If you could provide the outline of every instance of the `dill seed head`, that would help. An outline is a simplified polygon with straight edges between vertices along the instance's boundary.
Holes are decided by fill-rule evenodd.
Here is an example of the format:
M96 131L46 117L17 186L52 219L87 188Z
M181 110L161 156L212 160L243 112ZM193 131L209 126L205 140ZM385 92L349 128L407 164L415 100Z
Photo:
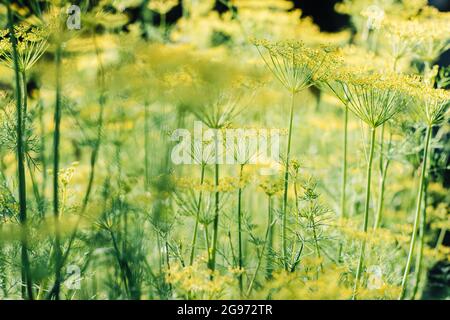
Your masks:
M422 60L431 62L436 59L439 55L450 47L450 23L448 19L437 18L431 19L421 17L409 20L394 18L389 19L385 24L385 29L391 42L391 49L394 57L401 57L407 54L412 54Z
M289 41L270 42L265 40L254 40L253 42L268 68L289 92L297 93L321 80L331 73L335 62L330 51L325 48L315 49L307 47L301 42L289 40Z
M33 66L40 58L46 50L48 46L47 40L48 36L46 32L41 28L33 27L23 24L15 26L14 30L17 41L18 66L20 71L26 71L32 68ZM10 37L11 37L9 30L0 30L0 62L9 68L14 69L14 62L13 51Z
M364 70L348 67L341 70L333 75L333 78L327 80L334 93L355 115L371 127L376 128L392 118L395 114L404 109L411 99L410 92L413 86L417 84L417 78L409 76L392 73L384 73L376 72L368 73Z
M424 122L428 125L436 125L442 122L448 112L450 104L450 93L448 90L431 88L423 84L412 88L411 93L414 99L411 105L413 113L417 116L418 120Z

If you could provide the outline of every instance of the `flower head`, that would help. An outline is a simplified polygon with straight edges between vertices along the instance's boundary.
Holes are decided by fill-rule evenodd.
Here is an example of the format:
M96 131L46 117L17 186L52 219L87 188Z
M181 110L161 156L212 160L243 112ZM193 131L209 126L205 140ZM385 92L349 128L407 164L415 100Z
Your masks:
M429 125L435 125L441 123L445 118L445 116L448 112L450 104L450 93L448 90L440 89L435 89L425 85L415 87L412 91L412 95L414 99L413 103L411 104L413 111L417 116L419 120L424 122Z
M297 93L323 79L331 72L335 61L333 60L331 52L325 48L313 49L305 46L302 42L294 41L282 41L273 43L263 40L256 40L254 43L265 63L269 69L282 84L286 89L292 92Z
M46 50L48 46L47 39L47 34L43 29L22 24L14 27L14 35L17 40L17 54L19 70L24 71L28 70L36 63ZM10 32L6 30L2 30L0 33L0 61L9 68L14 68L14 61L13 50L10 38Z
M352 68L347 68L333 74L333 79L328 79L327 82L336 95L356 116L373 128L378 127L390 119L407 105L411 99L409 95L410 90L417 82L417 78L409 76L392 73L369 72Z

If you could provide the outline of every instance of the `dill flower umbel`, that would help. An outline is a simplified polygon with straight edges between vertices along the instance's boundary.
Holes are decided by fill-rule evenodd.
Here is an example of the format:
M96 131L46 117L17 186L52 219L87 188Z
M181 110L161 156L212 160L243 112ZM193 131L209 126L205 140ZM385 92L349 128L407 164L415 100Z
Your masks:
M428 174L427 163L430 151L430 143L433 126L438 124L443 121L447 112L450 101L450 92L440 89L433 89L423 85L413 91L415 102L413 105L415 112L421 121L425 122L426 128L423 155L423 160L417 193L416 208L415 212L413 229L409 246L409 251L401 285L400 300L405 297L409 272L411 267L413 254L416 243L416 231L420 222L422 230L426 223L426 210L422 217L420 215L422 207L425 180L425 176ZM418 256L418 266L415 267L420 269L422 260L423 251L423 246L420 246ZM417 273L416 280L416 287L418 282L419 273ZM423 244L423 235L419 235L421 239L420 240Z
M376 128L390 119L397 113L405 107L409 101L407 94L409 87L408 85L414 82L416 78L392 73L383 73L375 72L369 73L352 68L335 73L332 78L326 80L330 87L339 99L359 118L372 128Z
M412 95L414 98L414 103L411 104L411 108L418 118L421 121L425 123L430 126L437 125L442 122L445 118L445 116L448 112L450 104L450 92L447 90L430 88L426 86L422 86L418 88L417 87L412 90Z
M391 41L391 47L393 58L400 58L408 54L419 58L423 61L430 63L436 59L439 55L450 47L450 24L448 19L427 19L422 17L409 20L404 20L396 18L392 18L385 22L385 28Z
M18 39L17 48L18 67L20 71L27 71L35 64L44 53L48 47L47 38L47 33L42 28L34 27L23 24L15 26L14 30L16 39ZM14 63L13 50L11 44L9 31L5 30L0 30L0 61L9 68L14 69Z
M273 43L265 40L255 40L254 44L268 68L273 74L289 92L297 93L311 86L325 78L328 74L332 72L335 61L329 51L325 48L315 49L307 47L301 42L295 41L282 41Z

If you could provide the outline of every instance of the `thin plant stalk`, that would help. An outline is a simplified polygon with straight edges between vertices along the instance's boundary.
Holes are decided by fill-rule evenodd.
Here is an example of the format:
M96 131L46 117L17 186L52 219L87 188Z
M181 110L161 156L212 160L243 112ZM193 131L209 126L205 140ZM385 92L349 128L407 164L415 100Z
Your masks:
M191 251L190 256L189 265L192 266L194 260L196 243L200 217L202 198L203 194L202 190L200 190L198 199L197 204L196 220L195 223L193 236L191 246ZM202 187L204 182L205 170L205 164L201 164L201 171L200 186Z
M343 151L342 169L341 194L341 217L342 219L346 218L346 196L347 174L347 160L348 138L348 113L349 111L347 106L345 104L344 119L344 128ZM338 258L340 261L342 253L343 247L342 241L339 245Z
M211 258L210 242L208 230L208 226L206 223L204 226L204 234L206 246L206 250L208 261L209 262Z
M209 265L209 267L213 272L215 269L216 260L217 246L218 235L219 219L219 207L220 203L218 185L219 187L219 165L217 162L215 165L215 189L216 187L215 196L215 215L213 225L213 236L211 257Z
M370 200L372 169L375 142L376 138L376 128L371 127L370 147L369 154L367 170L366 188L365 203L364 218L363 227L363 231L366 236L367 233L369 216ZM359 257L354 286L353 293L353 299L357 298L356 297L360 278L362 273L364 261L366 243L366 239L364 238L361 244Z
M90 160L90 171L89 175L87 188L84 196L82 205L81 212L75 223L74 229L71 234L68 243L67 247L63 255L60 263L61 267L62 267L67 259L72 248L73 244L78 232L78 228L89 201L93 185L95 174L95 170L102 139L103 127L103 123L105 103L104 82L105 82L103 64L100 58L100 54L95 36L95 32L93 37L98 63L99 64L100 84L101 92L99 98L99 103L100 107L99 116L97 123L97 135L91 155ZM55 285L52 290L49 292L48 297L50 297L55 294Z
M414 217L414 221L413 230L411 234L411 240L409 244L409 250L405 268L403 275L399 300L401 300L405 297L408 278L409 272L410 270L414 252L414 248L416 244L416 239L417 229L419 225L420 221L420 215L422 207L422 202L424 189L425 177L427 173L427 166L428 154L430 146L431 134L431 125L428 125L425 135L425 147L423 151L423 159L421 175L420 174L419 188L417 192L417 200L416 211Z
M385 185L387 177L387 173L389 168L390 163L390 159L388 157L385 162L382 155L380 155L380 177L379 194L379 198L377 210L374 221L373 228L374 230L378 229L381 223L382 218L383 214L385 193ZM387 149L389 150L391 146L392 135L390 135ZM381 149L381 153L383 153L383 149ZM383 125L383 132L384 130L384 123ZM380 146L383 148L383 145ZM383 135L382 138L383 140Z
M292 131L293 123L293 119L295 99L295 91L292 91L291 96L291 103L289 121L289 126L287 142L286 163L285 165L284 180L283 207L282 218L282 254L284 262L284 266L286 271L288 270L287 255L287 203L288 197L289 175L289 164L291 148Z
M101 61L100 53L96 37L94 31L93 36L93 40L97 59L98 65L99 81L100 93L99 98L99 102L100 108L98 121L97 126L97 136L91 156L89 180L86 192L83 200L83 204L82 211L84 212L89 201L93 185L94 178L95 174L95 169L98 156L100 149L102 135L103 125L104 110L105 104L105 73L102 60Z
M140 24L142 35L144 39L144 40L148 40L149 34L148 36L147 25L147 21L148 11L147 7L149 0L143 0L140 8L141 24Z
M436 250L437 251L442 244L444 240L446 232L447 232L447 228L443 227L445 228L442 228L438 236L434 250Z
M47 175L47 160L45 156L46 144L45 133L44 112L44 108L43 103L41 100L38 105L39 105L39 115L40 127L41 131L40 144L40 161L42 165L42 178L41 193L40 191L41 197L41 211L43 216L45 215L46 197Z
M424 237L426 224L426 220L427 214L426 216L427 200L427 180L424 184L424 195L423 197L424 205L421 211L421 217L419 229L419 245L416 260L415 280L414 285L412 292L411 299L413 300L415 299L419 289L422 271L423 254L424 244Z
M59 300L61 277L61 264L62 258L60 234L59 217L59 159L60 136L61 134L60 129L62 108L61 93L61 61L62 49L60 44L58 44L56 50L55 56L56 72L56 96L54 118L54 126L53 153L53 211L55 227L55 241L54 245L55 273L54 296L56 300Z
M424 187L427 163L431 134L431 125L428 125L426 131L425 145L423 153L423 161L420 179L418 191L417 196L417 202L415 214L414 219L413 229L410 242L409 250L406 264L401 284L401 291L399 297L399 301L405 298L408 276L411 266L416 240L417 229L420 221L420 215L422 206L422 202Z
M23 104L22 111L22 120L23 124L22 124L24 132L26 132L26 125L28 109L27 92L27 78L26 73L23 69L20 73L21 84L22 92L22 106Z
M380 179L379 200L376 214L373 227L374 230L378 229L381 223L383 211L384 204L385 186L388 168L389 168L390 160L386 160L386 161L384 165L382 174Z
M220 199L219 186L219 174L220 170L219 161L219 145L218 134L218 130L216 127L214 141L215 139L215 213L213 225L213 238L212 242L211 255L208 265L209 269L213 272L215 271L216 264L217 244L218 240L219 224Z
M273 229L272 224L271 224L268 237L267 262L266 270L267 276L268 279L272 278L273 266L272 251L273 253ZM273 220L272 207L272 197L270 194L268 197L268 208L269 220L271 221Z
M144 186L146 191L148 191L150 186L149 179L149 152L150 154L149 147L149 133L148 116L149 118L148 111L148 104L146 101L144 104L144 163L145 177Z
M15 36L13 17L10 5L8 3L7 7L8 25L10 33L10 40L12 45L13 53L15 77L16 108L17 110L17 124L16 128L17 157L18 182L19 204L19 219L21 226L21 266L22 282L27 286L22 288L22 297L33 300L33 295L32 280L28 250L28 240L26 190L25 159L25 144L24 137L25 129L23 126L24 122L23 117L23 113L22 90L27 90L21 86L21 76L19 68L17 46L17 40Z
M348 132L348 108L346 105L345 109L344 122L344 132L343 153L342 172L341 195L341 217L344 218L346 217L346 196L347 174L347 166Z
M267 244L269 235L272 225L271 203L269 199L268 210L268 221L267 225L264 239L263 246L259 255L256 269L254 274L252 277L246 293L247 298L249 296L252 290L254 282L257 276L262 263L263 258L265 253L265 249Z
M240 291L242 294L243 286L243 276L242 272L243 268L243 262L242 241L242 214L241 210L242 204L242 189L243 188L239 187L238 192L238 225L238 263L240 272L239 275L239 285ZM240 165L239 181L241 181L243 172L244 165Z

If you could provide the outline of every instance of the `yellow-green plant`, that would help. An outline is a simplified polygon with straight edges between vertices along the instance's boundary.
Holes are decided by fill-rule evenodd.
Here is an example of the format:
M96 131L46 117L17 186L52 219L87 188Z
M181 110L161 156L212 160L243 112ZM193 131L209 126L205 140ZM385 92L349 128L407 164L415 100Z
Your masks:
M348 108L360 119L369 126L370 134L370 144L368 158L366 180L366 188L362 230L366 234L368 227L371 192L372 168L375 147L376 129L387 121L404 108L407 102L404 86L412 79L394 74L372 73L368 73L364 71L353 70L351 68L334 74L329 83L333 91ZM363 271L366 242L365 238L361 243L358 263L356 272L353 297L357 295L360 277ZM347 70L352 70L351 74Z
M408 277L410 270L417 238L417 231L419 224L426 225L426 210L422 210L424 184L427 174L427 162L429 158L431 137L432 133L432 127L440 124L444 119L449 107L450 99L450 94L446 91L442 89L434 89L426 86L411 89L416 101L412 104L412 109L422 124L426 126L423 151L423 156L419 184L417 192L416 207L414 218L413 228L409 245L408 255L401 284L401 291L399 299L404 299L406 293ZM423 248L422 243L418 255L418 265L416 265L416 272L420 274L422 260Z
M330 56L326 49L313 49L305 46L303 43L295 41L284 41L272 43L264 40L258 40L253 42L256 47L267 67L273 75L283 86L290 93L291 99L287 143L287 147L285 159L284 188L282 214L283 218L282 225L282 242L283 256L286 271L288 266L287 261L287 218L289 175L289 164L291 152L292 135L295 101L296 95L303 90L323 80L327 75L331 73L335 62Z

